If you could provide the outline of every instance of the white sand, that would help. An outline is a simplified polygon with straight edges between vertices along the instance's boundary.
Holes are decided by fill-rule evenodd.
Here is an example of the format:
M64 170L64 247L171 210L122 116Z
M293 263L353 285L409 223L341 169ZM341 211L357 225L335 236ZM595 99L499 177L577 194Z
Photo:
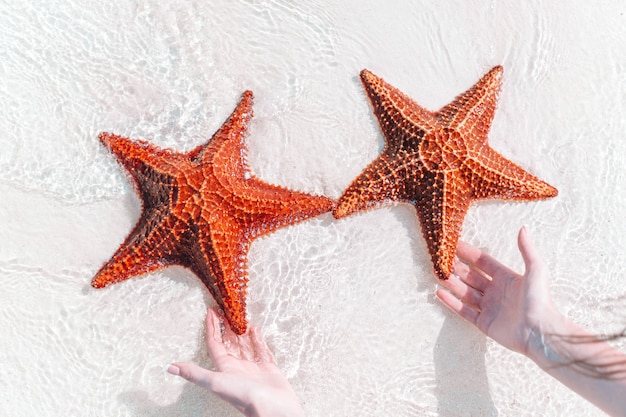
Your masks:
M234 409L162 370L172 360L191 360L210 366L202 340L205 309L214 302L197 277L177 267L100 290L90 289L89 280L123 240L139 216L139 202L120 167L96 139L99 131L110 131L186 151L205 141L232 111L243 90L252 89L257 96L248 144L250 164L257 175L270 182L335 198L380 151L384 142L358 79L359 70L368 68L434 111L473 84L495 64L505 67L503 91L490 136L491 146L559 189L559 198L543 202L477 204L469 210L462 237L518 269L522 266L514 243L517 227L527 224L554 274L553 291L560 308L577 322L595 332L620 330L624 324L626 201L626 7L623 1L584 2L518 1L373 1L313 2L220 0L127 2L2 0L0 6L0 412L2 416L236 416ZM255 241L250 252L249 318L260 327L311 416L598 416L602 413L546 376L525 358L504 350L443 309L433 296L437 283L411 207L399 204L335 222L329 214Z

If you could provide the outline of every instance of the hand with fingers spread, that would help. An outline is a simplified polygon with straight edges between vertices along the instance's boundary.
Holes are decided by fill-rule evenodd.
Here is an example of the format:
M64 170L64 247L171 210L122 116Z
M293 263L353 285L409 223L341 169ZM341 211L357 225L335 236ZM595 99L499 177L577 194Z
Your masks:
M454 267L455 274L442 283L450 292L441 289L437 291L437 295L443 303L471 323L488 336L509 349L524 354L528 354L533 334L541 334L543 325L560 319L561 315L555 307L550 294L548 284L549 276L546 268L529 238L526 228L522 228L518 236L518 245L526 266L525 275L519 275L489 255L463 242L458 243L457 255L462 260L457 260Z
M524 226L518 234L518 246L525 264L525 274L518 274L489 255L465 243L459 243L457 251L459 259L455 264L455 274L442 283L446 289L439 289L436 294L443 304L471 323L488 336L508 349L524 354L556 379L609 414L616 416L626 416L626 355L578 326L557 311L549 290L549 273L530 239L528 232Z
M223 319L213 308L209 308L206 320L206 343L208 352L214 363L216 371L211 371L190 363L173 363L168 369L169 373L180 376L195 384L208 390L234 406L246 416L303 416L304 412L295 393L287 380L277 367L273 356L257 328L252 327L243 335L237 336Z

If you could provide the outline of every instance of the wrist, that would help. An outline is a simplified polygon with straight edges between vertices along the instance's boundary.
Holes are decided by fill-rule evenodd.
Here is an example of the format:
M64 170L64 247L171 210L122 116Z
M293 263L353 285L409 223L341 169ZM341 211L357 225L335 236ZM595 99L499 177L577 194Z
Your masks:
M295 417L304 416L304 412L295 394L296 393L286 395L286 392L273 392L270 390L263 390L255 393L251 399L250 404L243 412L247 417Z
M559 346L562 338L558 337L573 334L573 323L555 310L547 314L542 319L542 324L532 328L530 332L527 348L525 355L536 363L540 368L545 369L558 364L562 364L566 359L563 355L562 350Z

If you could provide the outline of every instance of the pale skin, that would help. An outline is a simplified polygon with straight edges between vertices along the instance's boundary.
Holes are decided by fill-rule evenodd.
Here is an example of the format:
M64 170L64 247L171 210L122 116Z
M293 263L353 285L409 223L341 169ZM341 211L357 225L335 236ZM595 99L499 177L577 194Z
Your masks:
M257 328L252 327L244 334L238 337L215 309L209 307L206 319L206 344L208 352L214 363L215 371L208 370L194 364L182 362L170 365L167 372L181 377L211 392L232 405L243 414L249 417L260 417L305 416L302 407L294 391L285 377L280 371L271 352Z
M488 336L505 347L528 357L550 375L610 415L615 416L626 416L626 355L578 326L561 314L555 306L549 290L549 273L530 238L528 232L524 226L518 234L518 246L525 264L525 272L521 274L516 273L487 254L463 242L459 243L457 253L460 260L456 262L454 275L441 283L447 288L437 290L437 297L448 307Z

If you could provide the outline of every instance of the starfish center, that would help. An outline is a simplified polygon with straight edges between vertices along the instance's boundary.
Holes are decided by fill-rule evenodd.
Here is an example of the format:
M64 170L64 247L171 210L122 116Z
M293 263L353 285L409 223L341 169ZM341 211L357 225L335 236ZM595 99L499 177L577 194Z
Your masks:
M428 170L433 171L443 171L447 172L457 170L467 157L467 146L461 134L456 130L445 127L442 127L430 133L425 136L419 146L419 155L421 160Z

